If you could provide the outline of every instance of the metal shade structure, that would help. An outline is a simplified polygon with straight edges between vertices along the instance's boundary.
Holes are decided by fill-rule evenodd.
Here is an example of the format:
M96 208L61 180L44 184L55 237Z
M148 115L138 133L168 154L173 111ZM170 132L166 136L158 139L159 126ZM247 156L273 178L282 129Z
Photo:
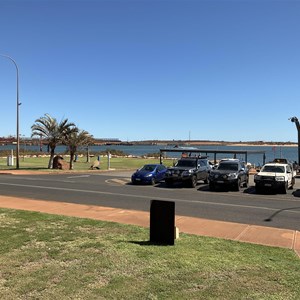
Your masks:
M217 159L217 154L230 154L236 157L236 155L244 155L245 159L245 162L249 161L248 160L248 154L261 154L263 159L262 163L264 166L266 158L265 152L267 151L246 150L218 150L200 149L185 147L179 148L181 147L178 148L172 148L160 149L160 163L162 163L162 155L164 152L183 153L188 153L188 155L192 154L192 153L201 155L203 154L207 156L209 154L213 154L214 156L214 162L216 165Z

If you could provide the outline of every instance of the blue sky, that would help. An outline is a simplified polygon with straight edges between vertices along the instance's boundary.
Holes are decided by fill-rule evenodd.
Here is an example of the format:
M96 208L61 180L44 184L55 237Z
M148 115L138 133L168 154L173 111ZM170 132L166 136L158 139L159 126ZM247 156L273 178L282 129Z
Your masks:
M292 116L300 116L300 1L271 1L263 0L243 1L143 0L79 1L30 1L0 0L0 53L11 56L17 63L19 70L20 110L20 135L31 136L31 127L36 119L47 113L59 120L66 118L98 138L118 138L124 141L159 139L247 141L259 140L270 141L297 141L296 126L287 119ZM0 56L0 103L1 107L0 136L16 135L16 71L11 61Z

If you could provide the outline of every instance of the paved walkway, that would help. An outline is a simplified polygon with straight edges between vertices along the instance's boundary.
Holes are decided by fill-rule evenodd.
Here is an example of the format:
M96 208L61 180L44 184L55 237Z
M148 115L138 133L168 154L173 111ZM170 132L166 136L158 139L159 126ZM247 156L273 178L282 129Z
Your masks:
M183 232L197 235L221 238L250 243L293 249L300 258L300 232L295 230L282 229L229 222L216 221L199 218L188 217L184 216L176 216L175 224L179 228L179 232ZM129 224L137 225L145 227L149 227L150 221L150 213L146 212L132 210L128 210L106 207L68 203L64 202L44 201L12 197L0 196L0 208L8 208L35 211L53 214L80 217Z

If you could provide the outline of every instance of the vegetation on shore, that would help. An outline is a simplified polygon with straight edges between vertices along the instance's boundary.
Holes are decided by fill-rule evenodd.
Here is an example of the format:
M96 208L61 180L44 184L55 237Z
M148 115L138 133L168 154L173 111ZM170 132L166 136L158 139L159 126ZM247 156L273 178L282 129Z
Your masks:
M48 169L54 168L53 164L55 153L55 148L60 144L66 145L70 153L69 168L71 171L73 168L73 159L77 152L78 146L87 146L92 144L93 140L92 136L88 132L84 130L80 130L74 123L68 121L68 119L64 119L60 122L57 122L56 118L53 117L48 114L43 115L45 116L39 118L35 120L35 123L31 126L32 132L32 136L38 136L46 141L50 153L50 157L48 165Z
M153 145L172 146L176 145L187 146L210 146L208 145L217 146L292 146L298 146L297 142L285 141L287 142L281 141L240 141L204 140L150 140L128 141L124 141L113 139L111 140L109 139L93 138L93 142L92 145L97 145L101 146L110 145L122 145L126 146L139 145ZM0 137L0 144L5 145L12 145L17 143L15 137ZM23 138L21 143L28 145L34 145L39 146L41 141L35 138ZM42 143L43 145L47 145L47 141L43 140Z
M196 146L207 146L211 145L216 146L297 146L297 142L286 141L288 142L272 141L222 141L202 140L146 140L142 141L134 141L130 142L131 144L136 145L146 145L152 144L161 145L167 145Z

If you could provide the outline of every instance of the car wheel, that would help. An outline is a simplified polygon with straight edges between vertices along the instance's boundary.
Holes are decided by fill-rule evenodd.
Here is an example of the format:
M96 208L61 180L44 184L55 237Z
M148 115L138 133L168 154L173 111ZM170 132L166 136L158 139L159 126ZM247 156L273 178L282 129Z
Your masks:
M244 187L247 188L249 183L249 177L247 177L244 183Z
M208 177L206 177L206 179L204 181L205 184L208 184Z
M294 188L295 182L295 178L292 178L290 189L292 190Z
M155 185L156 183L156 182L155 178L152 178L151 181L151 185Z
M286 194L287 192L288 186L288 182L286 182L282 188L281 191L282 194Z
M211 191L215 191L216 187L215 189L215 184L211 182L209 184L209 188Z
M256 193L258 194L262 193L262 188L261 187L256 185L255 188Z
M237 183L235 185L235 191L240 191L241 182L240 178L238 178Z
M168 187L172 186L173 184L172 180L168 179L166 179L165 182Z
M195 188L197 184L197 180L196 176L192 176L190 183L191 187L194 188Z

